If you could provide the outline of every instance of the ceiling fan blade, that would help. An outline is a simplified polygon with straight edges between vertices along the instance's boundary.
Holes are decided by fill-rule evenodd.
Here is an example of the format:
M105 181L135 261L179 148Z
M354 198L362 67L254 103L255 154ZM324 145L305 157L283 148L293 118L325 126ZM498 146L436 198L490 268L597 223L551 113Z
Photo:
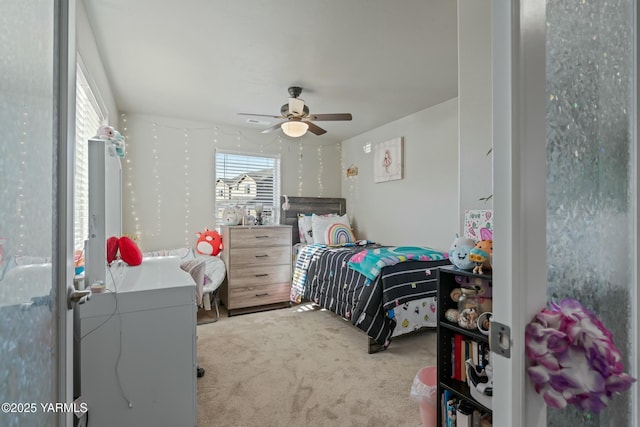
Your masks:
M352 120L352 115L349 113L334 113L332 114L311 114L306 118L307 120L326 121L348 121Z
M280 129L281 126L283 122L280 122L272 126L261 131L261 133L268 133L278 129Z
M253 116L266 117L282 119L286 118L282 116L268 115L261 114L245 113L236 113L239 115L246 115Z
M305 120L306 121L302 121L305 123L309 126L308 131L309 131L316 135L322 135L326 133L326 130L321 128L313 123Z

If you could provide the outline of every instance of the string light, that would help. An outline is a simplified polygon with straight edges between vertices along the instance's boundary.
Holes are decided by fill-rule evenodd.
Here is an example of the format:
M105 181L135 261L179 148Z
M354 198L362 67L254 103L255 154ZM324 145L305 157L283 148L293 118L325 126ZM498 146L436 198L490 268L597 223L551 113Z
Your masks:
M298 196L302 197L303 185L303 180L302 176L303 170L303 145L301 141L299 143L299 175L298 182L299 180L298 192Z
M16 253L23 256L25 248L25 216L24 212L25 204L25 183L26 161L28 157L27 152L27 130L29 129L28 124L28 112L23 112L22 129L22 136L19 143L20 147L19 163L18 168L18 174L16 208L19 226Z
M185 198L184 204L185 208L185 243L187 247L190 246L189 220L190 214L190 190L189 167L189 131L185 127L184 132L184 147L185 161L184 165L185 187L185 192L184 190Z
M317 149L318 155L318 162L319 166L318 171L319 196L322 197L323 195L323 168L322 149L323 145L319 145Z
M218 126L196 127L185 128L168 125L149 120L152 128L153 142L152 154L153 158L153 164L152 175L156 181L155 197L156 201L156 221L154 234L148 234L156 237L160 236L162 231L162 223L161 219L163 205L160 181L162 173L159 159L160 151L158 134L163 135L160 129L171 129L183 131L184 135L184 196L185 228L184 233L186 246L190 246L192 242L192 233L190 233L190 206L191 202L190 193L191 181L190 172L190 141L191 133L195 131L213 131L213 145L217 147L223 135L235 136L236 146L240 149L249 145L258 148L263 153L267 147L277 143L277 150L282 154L283 144L281 135L274 136L274 138L268 141L261 140L257 141L252 141L240 131L223 131ZM136 210L136 196L133 171L136 164L135 159L131 155L133 150L129 150L125 161L128 179L125 185L128 189L130 208L130 215L134 222L135 228L135 235L141 245L143 234L141 230L140 219ZM122 133L129 144L130 138L126 131L126 115L122 113L122 122L125 126ZM299 151L302 155L302 146ZM302 176L302 168L299 175ZM302 188L300 183L300 192Z
M153 163L152 174L154 178L155 186L154 190L156 201L156 227L155 232L151 235L154 237L158 237L161 235L162 225L161 217L163 209L162 208L161 187L162 189L159 171L159 165L157 124L155 121L152 125L152 134L153 142L152 151Z
M142 245L142 236L139 219L136 210L136 198L135 189L133 183L133 168L134 164L132 160L132 156L133 150L129 149L127 152L125 163L127 168L127 175L128 179L126 185L129 192L130 212L134 222L134 238L141 247ZM121 121L123 125L123 135L127 144L131 147L131 139L128 133L127 120L126 114L122 113L121 116Z

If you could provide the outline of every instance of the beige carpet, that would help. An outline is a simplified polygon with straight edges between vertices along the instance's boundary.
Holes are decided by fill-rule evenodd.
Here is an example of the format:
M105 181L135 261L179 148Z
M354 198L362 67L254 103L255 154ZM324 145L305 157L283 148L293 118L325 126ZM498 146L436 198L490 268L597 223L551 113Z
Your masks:
M292 426L401 426L416 427L421 425L418 403L412 400L409 395L413 379L420 368L436 363L436 333L432 331L395 338L388 350L371 355L367 353L367 337L363 332L334 314L305 305L290 308L223 318L216 323L198 325L198 363L206 372L205 376L198 379L198 427L226 426L259 427Z

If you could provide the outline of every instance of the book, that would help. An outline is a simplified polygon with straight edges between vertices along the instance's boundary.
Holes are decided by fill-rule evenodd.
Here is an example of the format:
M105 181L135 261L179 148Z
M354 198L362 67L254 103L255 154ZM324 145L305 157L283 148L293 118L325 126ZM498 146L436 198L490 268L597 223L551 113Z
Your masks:
M463 401L457 406L456 419L456 423L455 427L472 427L472 418L473 408L467 401Z
M445 427L456 427L457 405L457 398L450 394L449 400L446 400L446 408Z
M481 427L481 419L482 415L480 411L476 409L474 409L472 413L472 427Z
M461 372L462 372L463 358L462 360L463 355L462 350L463 352L463 337L459 334L454 334L454 360L452 365L453 367L452 378L457 380L462 381Z

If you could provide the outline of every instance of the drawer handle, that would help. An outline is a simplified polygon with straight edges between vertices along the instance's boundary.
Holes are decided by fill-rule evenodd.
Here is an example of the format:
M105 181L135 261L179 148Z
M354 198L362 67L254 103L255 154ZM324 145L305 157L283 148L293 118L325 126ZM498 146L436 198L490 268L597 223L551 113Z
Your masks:
M263 254L265 255L255 255L256 258L265 258L269 256L268 254Z
M262 274L256 274L255 277L265 277L269 275L269 274L264 273Z
M267 293L255 294L256 297L260 297L267 296L269 295L268 291Z
M264 235L260 236L255 236L256 239L269 238L269 236L267 235Z

